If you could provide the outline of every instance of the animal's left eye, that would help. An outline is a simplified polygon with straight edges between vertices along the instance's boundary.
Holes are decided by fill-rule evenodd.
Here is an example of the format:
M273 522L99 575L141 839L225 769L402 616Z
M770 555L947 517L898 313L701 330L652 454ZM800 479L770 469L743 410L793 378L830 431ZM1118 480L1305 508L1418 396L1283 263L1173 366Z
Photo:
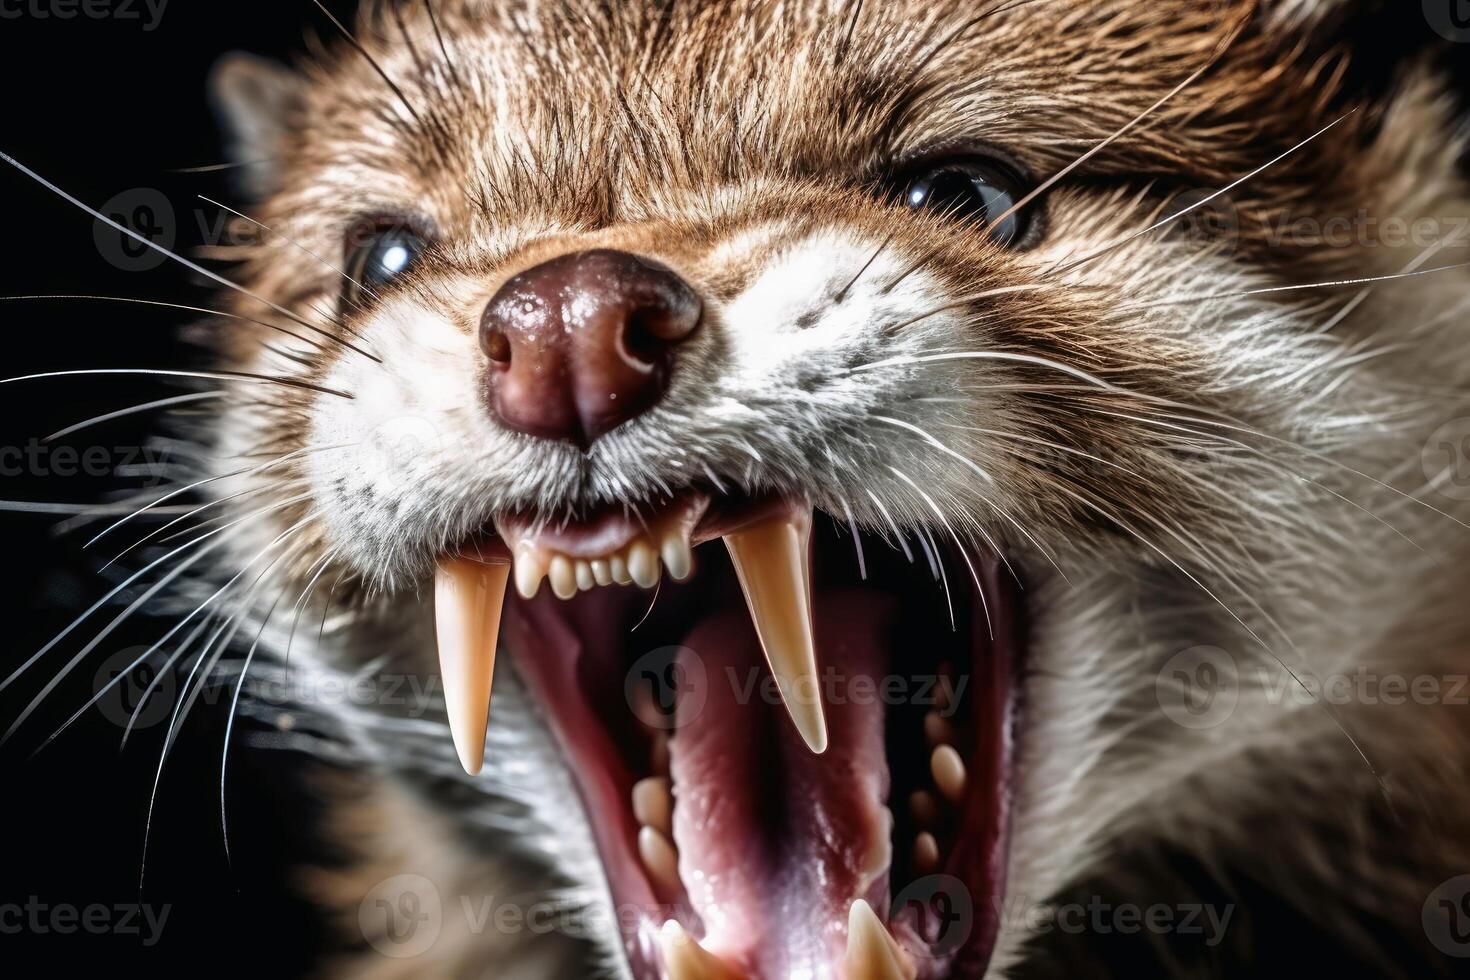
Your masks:
M356 236L349 246L347 274L356 283L349 283L347 287L350 300L356 301L358 286L369 291L375 291L402 276L410 270L428 246L425 240L408 228L395 225L371 227Z
M1025 183L1004 163L983 157L962 157L931 163L909 173L899 183L900 202L911 208L934 211L945 217L989 227L992 238L1002 245L1012 246L1020 244L1026 237L1029 226L1028 215L1014 210L1015 205L1026 196Z

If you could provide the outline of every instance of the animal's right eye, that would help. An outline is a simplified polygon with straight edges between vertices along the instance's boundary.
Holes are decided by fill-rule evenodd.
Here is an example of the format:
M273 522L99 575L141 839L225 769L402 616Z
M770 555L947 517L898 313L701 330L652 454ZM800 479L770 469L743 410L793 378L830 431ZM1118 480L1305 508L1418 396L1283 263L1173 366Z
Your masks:
M349 243L346 273L350 280L346 288L346 299L355 304L363 292L374 293L408 273L429 245L424 238L402 224L375 224L354 235Z

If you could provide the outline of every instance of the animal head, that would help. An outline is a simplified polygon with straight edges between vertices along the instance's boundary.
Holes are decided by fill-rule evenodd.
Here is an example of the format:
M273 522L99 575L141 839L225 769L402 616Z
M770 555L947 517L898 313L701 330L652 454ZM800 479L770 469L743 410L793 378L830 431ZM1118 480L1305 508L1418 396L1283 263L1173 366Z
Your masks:
M368 11L344 40L292 73L239 59L222 67L218 85L257 199L225 363L274 380L231 403L217 431L225 451L257 460L233 509L254 529L240 558L274 554L295 583L342 577L364 620L420 615L436 576L441 656L461 757L478 769L496 628L581 789L614 901L641 909L616 938L639 976L721 967L761 976L969 976L1014 960L1022 941L993 912L1004 888L1038 902L1085 871L1123 832L1200 818L1199 766L1229 763L1254 745L1319 745L1321 713L1284 710L1249 682L1256 666L1353 664L1439 592L1381 586L1358 553L1381 548L1415 581L1424 560L1404 541L1452 519L1412 503L1424 440L1449 415L1414 386L1459 384L1453 300L1465 245L1444 225L1428 241L1330 236L1334 219L1443 217L1466 212L1446 84L1427 58L1375 66L1350 40L1360 5L1126 0L993 2L441 3ZM1230 725L1184 725L1163 705L1196 677L1202 650L1220 650L1241 698ZM833 698L823 668L839 678L945 678L938 701ZM687 684L664 713L641 711L623 681L655 646ZM961 942L936 935L931 901L893 900L938 874L977 910ZM733 690L729 680L768 665L779 683L774 705ZM1342 599L1375 603L1376 618L1323 612Z

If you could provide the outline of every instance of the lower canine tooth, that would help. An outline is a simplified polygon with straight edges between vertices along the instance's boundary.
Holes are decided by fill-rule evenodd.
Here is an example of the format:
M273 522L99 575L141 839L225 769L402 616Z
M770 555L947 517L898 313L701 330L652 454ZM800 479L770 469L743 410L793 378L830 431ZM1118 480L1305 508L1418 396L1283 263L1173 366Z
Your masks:
M648 543L640 540L633 543L629 550L627 562L628 571L635 583L643 589L649 589L658 584L661 568L658 555Z
M510 572L509 564L491 564L456 558L443 560L436 571L435 588L436 627L441 674L451 732L462 765L470 775L477 774L482 767L491 696L499 625Z
M902 950L868 903L857 899L850 908L844 980L913 980L915 970Z
M811 509L773 519L724 537L744 592L757 634L788 710L800 734L814 753L821 754L827 749L828 735L819 686L810 600L809 546L811 529Z
M659 935L659 943L668 980L743 980L743 975L704 948L686 932L678 922L671 920L666 922Z

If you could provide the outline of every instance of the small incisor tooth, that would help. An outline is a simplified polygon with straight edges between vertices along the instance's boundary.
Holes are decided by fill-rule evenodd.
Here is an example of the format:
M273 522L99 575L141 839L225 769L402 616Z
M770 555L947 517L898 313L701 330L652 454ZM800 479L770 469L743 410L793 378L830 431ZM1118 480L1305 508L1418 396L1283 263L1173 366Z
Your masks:
M672 809L673 803L670 779L666 777L648 777L633 786L632 797L633 812L640 825L657 829L666 836L672 834Z
M626 558L622 555L613 555L610 560L610 573L614 582L620 585L628 585L633 584L633 579L629 572Z
M596 584L589 562L578 560L574 567L577 586L580 591L590 591Z
M448 718L457 752L466 772L477 775L483 765L499 627L510 570L509 563L491 564L459 558L441 560L435 576L435 610L438 650Z
M684 930L677 921L670 920L660 929L659 940L667 980L745 980L744 975L704 948Z
M812 520L810 507L800 512L767 521L724 537L742 586L757 634L793 722L813 753L824 753L829 743L817 669L810 597L809 546Z
M678 893L680 887L677 852L668 837L653 827L645 826L640 829L637 840L639 855L654 884L669 898Z
M570 559L562 555L557 555L551 560L548 575L554 594L560 599L565 600L572 598L577 592L577 584L574 568Z
M664 538L661 548L661 555L665 568L674 580L682 582L689 578L693 570L692 548L687 538L681 534L673 533Z
M959 803L963 800L967 779L966 767L958 752L951 745L941 745L935 748L931 756L931 771L935 784L943 796L951 803Z
M606 559L597 559L590 562L590 567L596 584L600 586L610 586L613 582L610 561Z
M844 962L844 980L913 980L916 972L909 959L867 902L859 899L850 907L847 946Z
M650 544L642 540L638 540L631 545L628 552L627 569L633 580L640 588L650 589L658 584L661 570L659 557Z

